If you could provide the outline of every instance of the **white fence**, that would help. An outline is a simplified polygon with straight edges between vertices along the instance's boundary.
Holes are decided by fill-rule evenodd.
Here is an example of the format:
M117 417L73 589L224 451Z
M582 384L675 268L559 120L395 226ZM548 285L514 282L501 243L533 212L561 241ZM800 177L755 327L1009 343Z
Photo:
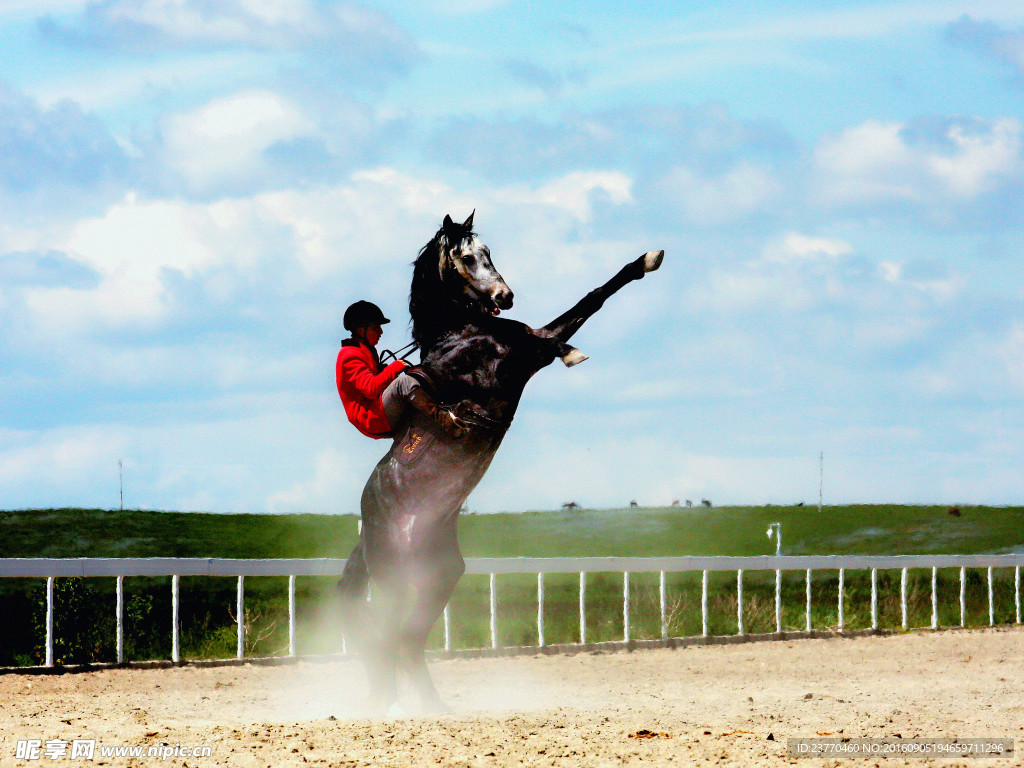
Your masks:
M902 629L908 629L907 574L910 569L931 569L931 629L938 629L937 569L959 568L960 626L966 626L966 569L985 569L987 577L989 625L994 625L993 568L1013 568L1015 623L1021 624L1020 570L1024 559L1024 553L1003 555L805 556L698 557L467 558L467 574L489 575L491 647L499 648L497 576L503 574L537 574L537 627L538 647L546 646L544 616L545 574L579 574L579 644L587 643L586 602L588 573L622 573L623 585L623 641L631 642L630 573L659 573L661 639L668 640L665 573L701 572L701 608L703 636L709 636L708 572L736 572L737 634L744 635L744 571L775 571L775 632L782 633L782 572L803 570L806 579L805 632L812 632L812 575L814 571L838 571L838 631L845 631L844 583L847 571L871 571L871 629L878 630L878 570L899 570ZM184 576L236 577L237 658L244 658L244 580L246 576L288 576L289 656L295 656L295 580L297 576L340 576L346 561L342 559L83 558L78 559L0 558L0 577L46 577L46 666L54 665L54 579L60 577L116 577L116 644L118 664L123 662L123 578L171 576L171 661L180 662L179 625L179 577ZM444 648L451 651L450 612L444 609Z

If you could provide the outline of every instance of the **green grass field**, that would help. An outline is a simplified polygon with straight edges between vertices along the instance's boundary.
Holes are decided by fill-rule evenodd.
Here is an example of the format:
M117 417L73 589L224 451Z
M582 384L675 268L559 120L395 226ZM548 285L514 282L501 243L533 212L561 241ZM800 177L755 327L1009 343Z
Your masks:
M774 544L764 534L770 522L782 522L784 554L964 554L1024 552L1024 508L962 507L958 518L939 506L861 505L823 508L792 507L654 508L463 515L459 537L465 557L752 555L774 553ZM288 515L284 516L64 509L0 511L0 557L346 557L357 539L355 516ZM57 658L64 663L113 659L113 579L58 579L56 591ZM232 656L234 652L234 579L183 578L181 610L182 653L186 657ZM170 578L126 579L126 657L132 659L169 657ZM9 629L0 639L0 665L38 664L42 654L44 588L42 579L1 579L0 594ZM287 648L286 579L250 578L246 580L248 653L276 654ZM501 644L536 644L536 577L508 575L498 578L499 640ZM340 651L336 633L302 629L328 624L334 579L302 578L298 583L299 653ZM451 600L453 646L489 646L487 577L466 576ZM622 574L592 574L587 581L587 640L622 639ZM575 575L546 576L546 642L555 643L578 641L578 581ZM674 637L701 633L699 574L673 574L668 577L668 624ZM745 575L744 628L749 633L774 631L774 574L753 572ZM660 637L657 574L634 574L631 581L632 635L636 639ZM735 573L711 574L710 632L717 635L736 632ZM867 573L848 573L844 593L847 629L869 627L869 587ZM836 627L838 575L822 571L813 581L814 627ZM959 624L959 590L957 569L941 569L939 579L940 625ZM930 573L911 573L909 596L911 627L930 624ZM784 628L804 628L804 581L796 572L784 578ZM900 626L898 573L881 572L880 626ZM980 572L968 572L967 624L987 624L987 587ZM996 574L997 624L1014 621L1012 572ZM443 642L439 625L431 642L436 647Z
M949 515L947 506L856 505L852 506L801 507L648 508L464 515L460 522L460 541L465 557L750 555L774 553L774 544L764 535L770 521L782 522L784 554L866 554L997 553L1024 551L1024 507L962 507L960 518ZM268 515L60 509L50 510L0 511L0 557L229 557L233 558L346 557L356 541L357 523L353 515Z

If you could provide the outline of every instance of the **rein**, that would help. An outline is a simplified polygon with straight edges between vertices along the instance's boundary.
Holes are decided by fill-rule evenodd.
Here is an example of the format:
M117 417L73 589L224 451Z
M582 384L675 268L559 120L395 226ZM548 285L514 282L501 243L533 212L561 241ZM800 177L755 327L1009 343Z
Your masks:
M382 350L379 358L382 366L393 360L396 360L419 349L419 343L413 342L404 346L395 352L387 349Z

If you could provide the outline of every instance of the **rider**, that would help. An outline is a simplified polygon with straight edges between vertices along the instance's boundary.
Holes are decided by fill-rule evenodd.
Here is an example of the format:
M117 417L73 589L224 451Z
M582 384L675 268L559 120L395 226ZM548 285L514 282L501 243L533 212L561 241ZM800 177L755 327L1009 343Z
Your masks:
M376 347L383 333L382 325L391 322L374 303L360 300L354 303L346 311L343 318L343 327L351 333L351 337L342 341L336 364L336 383L348 419L362 434L375 439L391 437L403 415L407 404L433 419L451 436L460 437L469 426L448 410L440 407L423 389L419 380L403 372L411 366L405 359L397 359L385 367L381 366Z

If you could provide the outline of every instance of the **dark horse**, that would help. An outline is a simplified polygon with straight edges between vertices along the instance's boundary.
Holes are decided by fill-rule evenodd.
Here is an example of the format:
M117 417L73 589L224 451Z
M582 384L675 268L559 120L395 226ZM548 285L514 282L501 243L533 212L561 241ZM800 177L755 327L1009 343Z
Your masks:
M535 373L560 357L569 366L587 358L566 342L617 290L660 266L664 251L650 252L625 266L610 280L546 326L537 329L497 315L513 304L513 294L491 262L489 250L472 231L473 214L461 226L446 216L443 225L415 260L409 301L413 339L420 347L422 363L417 373L426 388L471 427L462 437L451 437L426 415L409 408L391 447L372 472L361 497L362 533L339 582L345 635L365 663L374 703L384 710L397 703L397 670L407 674L427 711L445 711L425 663L425 646L430 630L441 615L465 567L456 536L459 509L486 471L512 421L527 382ZM367 601L370 579L375 584L371 602Z

